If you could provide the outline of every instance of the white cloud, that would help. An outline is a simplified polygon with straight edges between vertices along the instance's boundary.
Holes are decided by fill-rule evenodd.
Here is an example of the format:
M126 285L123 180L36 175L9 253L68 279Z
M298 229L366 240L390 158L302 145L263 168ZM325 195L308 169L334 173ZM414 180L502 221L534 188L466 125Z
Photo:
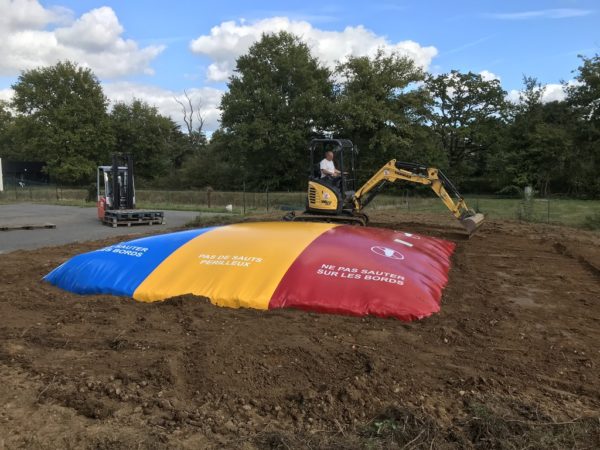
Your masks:
M93 52L97 51L101 51L119 41L120 37L124 30L113 10L108 7L100 7L84 14L67 27L57 29L55 32L57 39L64 44L70 46L89 50Z
M482 78L483 81L489 81L496 80L500 81L500 77L492 72L487 70L482 70L484 71L479 72L479 74Z
M292 20L286 17L272 17L248 23L244 20L224 22L212 28L209 35L203 35L190 42L191 52L208 57L213 61L207 69L207 78L211 81L225 81L233 72L236 58L246 52L252 44L259 40L263 34L276 33L282 31L287 31L298 36L309 45L313 54L330 67L334 66L337 60L343 61L349 56L373 56L380 47L387 53L396 52L411 57L420 66L427 69L438 52L434 46L425 47L416 42L410 40L391 42L385 36L380 36L360 25L355 27L349 26L342 31L327 31L313 27L309 22L301 20Z
M517 20L540 19L560 19L585 16L592 14L596 11L583 9L569 8L557 8L555 9L549 9L525 11L520 12L487 14L487 17L504 20Z
M148 46L141 49L136 42L122 37L124 29L113 10L108 7L94 9L73 20L71 12L63 8L45 8L36 0L0 0L0 42L2 42L2 58L0 58L0 75L13 76L20 71L53 64L61 60L70 60L92 69L97 76L111 78L137 73L153 73L149 63L165 48L161 46Z
M126 82L103 83L103 89L112 104L119 102L131 103L135 99L142 100L157 108L161 114L170 117L179 124L183 126L183 114L180 105L176 102L175 98L185 103L187 102L183 93L161 88L157 86ZM211 132L218 128L221 113L219 107L223 90L207 87L186 90L194 106L200 105L200 111L204 119L204 131Z
M543 103L546 103L554 101L562 101L566 99L566 92L564 84L550 83L541 87L543 90L542 98L541 99ZM513 89L509 91L506 97L508 100L514 103L520 103L519 95L523 92L522 91ZM568 86L575 86L581 84L576 80L569 80L567 83Z
M50 23L59 21L62 15L60 9L47 9L42 6L36 1L6 0L0 0L0 30L5 31L18 31L24 29L40 29Z
M542 96L542 100L545 104L547 102L558 101L563 101L566 97L566 93L563 85L559 84L548 84L543 87L545 88Z
M506 100L511 102L512 103L519 103L519 94L520 96L521 91L515 89L511 89L513 90L508 91L506 96L505 98Z
M7 88L3 89L0 89L0 100L7 101L5 102L9 102L12 100L14 93L13 89L11 88Z

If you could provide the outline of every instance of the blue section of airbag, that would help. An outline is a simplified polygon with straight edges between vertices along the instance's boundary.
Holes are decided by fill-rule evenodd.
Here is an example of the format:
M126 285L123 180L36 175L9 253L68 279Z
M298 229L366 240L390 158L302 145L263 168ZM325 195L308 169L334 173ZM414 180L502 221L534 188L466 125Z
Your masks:
M191 240L215 228L211 227L142 238L117 244L91 252L76 256L50 272L44 279L54 285L68 291L80 294L108 294L124 296L132 296L136 289L147 277L151 272L176 250Z

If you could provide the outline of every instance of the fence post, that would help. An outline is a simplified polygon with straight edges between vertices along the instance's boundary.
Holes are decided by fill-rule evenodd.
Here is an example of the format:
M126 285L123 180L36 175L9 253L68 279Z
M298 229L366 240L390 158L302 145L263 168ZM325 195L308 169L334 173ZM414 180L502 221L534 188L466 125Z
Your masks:
M547 201L547 222L549 225L550 221L550 199L548 196Z
M211 206L211 197L212 189L209 185L209 187L207 187L207 192L206 190L207 196L207 206L210 210Z
M247 214L246 213L246 193L245 182L243 182L243 215Z
M521 214L523 220L529 222L533 221L534 217L533 216L534 212L533 189L531 186L526 186L524 189L524 195L523 200L521 206Z
M266 208L267 214L269 211L269 189L267 185L266 192Z

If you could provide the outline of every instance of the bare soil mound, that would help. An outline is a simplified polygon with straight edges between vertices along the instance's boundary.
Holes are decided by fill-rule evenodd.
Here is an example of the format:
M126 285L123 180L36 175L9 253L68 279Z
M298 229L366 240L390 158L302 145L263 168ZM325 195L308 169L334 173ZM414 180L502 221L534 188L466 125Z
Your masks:
M600 448L600 235L566 228L490 222L468 241L451 222L439 224L439 217L411 216L401 219L381 212L372 219L375 225L445 237L458 243L440 314L409 324L390 319L344 317L285 310L264 312L213 307L206 299L186 296L151 305L109 296L77 297L41 282L42 275L75 254L103 246L113 241L91 242L0 256L0 448L387 448Z

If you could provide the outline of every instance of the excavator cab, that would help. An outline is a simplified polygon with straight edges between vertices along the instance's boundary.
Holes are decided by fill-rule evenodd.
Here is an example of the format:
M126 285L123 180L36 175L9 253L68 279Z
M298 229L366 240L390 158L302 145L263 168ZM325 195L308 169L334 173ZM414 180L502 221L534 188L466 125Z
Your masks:
M308 213L320 215L323 220L339 221L364 224L366 216L362 214L356 215L353 211L352 199L356 189L356 179L355 164L357 149L349 139L313 139L309 145L309 169L308 192L306 204L306 209ZM339 177L324 176L321 172L320 164L329 150L333 153L333 160L335 167L340 173Z
M311 178L318 180L323 178L320 168L320 163L325 157L326 152L331 151L334 156L334 165L341 173L339 183L340 187L340 191L355 191L355 158L357 150L351 141L346 139L313 139L309 146L310 162L310 166L312 170Z

